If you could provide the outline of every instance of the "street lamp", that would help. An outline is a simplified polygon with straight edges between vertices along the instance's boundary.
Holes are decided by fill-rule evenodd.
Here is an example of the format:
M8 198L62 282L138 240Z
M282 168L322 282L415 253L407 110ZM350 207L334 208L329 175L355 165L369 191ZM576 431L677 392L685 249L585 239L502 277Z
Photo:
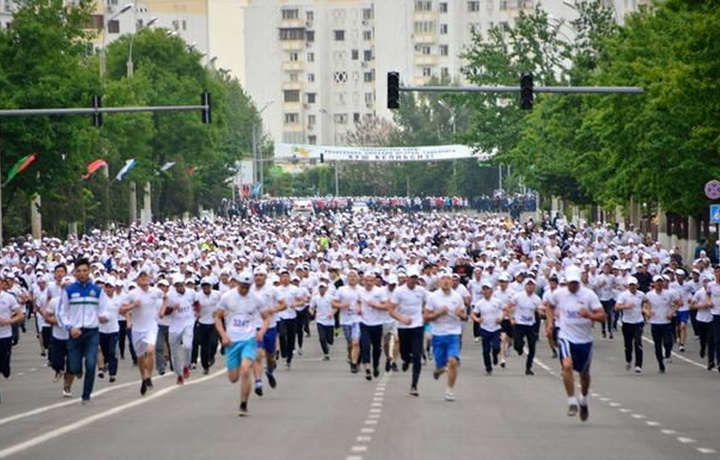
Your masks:
M133 4L125 4L118 12L108 19L104 21L103 26L103 38L102 45L100 50L99 69L99 74L101 78L104 76L106 69L105 55L106 53L107 32L108 24L112 21L116 19L121 15L133 8Z
M456 119L457 109L452 107L442 100L438 100L439 105L446 109L450 113L451 117L449 121L450 121L452 128L453 138L456 134ZM453 168L453 183L457 192L457 175L456 160L453 160L452 164Z
M169 30L166 32L166 36L169 37L174 37L178 36L178 32L177 31L173 31Z
M332 112L331 114L328 110L324 109L320 109L320 113L326 115L330 118L332 131L332 145L336 144L335 143L335 123L334 118ZM339 196L339 164L336 160L334 163L335 194L335 198Z
M261 194L263 192L264 178L264 173L262 159L258 158L260 153L258 147L258 129L262 124L262 120L260 117L264 111L272 105L276 101L273 99L267 101L263 107L258 112L259 121L254 124L252 128L252 150L253 172L253 183L259 178ZM218 58L214 57L210 60L213 62ZM259 174L257 173L259 168Z
M126 65L127 78L132 78L134 74L133 51L134 37L141 31L150 27L158 21L158 17L153 17L143 26L138 29L135 34L132 34L130 41L129 47L128 58Z

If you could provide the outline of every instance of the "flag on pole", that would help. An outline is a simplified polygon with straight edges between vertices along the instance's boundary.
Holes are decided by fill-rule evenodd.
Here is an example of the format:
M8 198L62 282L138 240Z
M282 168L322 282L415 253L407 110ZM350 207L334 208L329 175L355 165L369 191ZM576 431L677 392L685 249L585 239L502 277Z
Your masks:
M167 162L160 168L160 172L164 172L172 168L177 163L175 162Z
M123 167L118 173L116 177L117 182L118 181L122 181L123 177L135 167L137 163L135 159L131 159L126 161L125 165Z
M102 168L107 168L108 166L106 162L102 159L98 159L88 164L87 169L87 173L82 175L82 178L86 180L93 174L97 171Z
M261 192L261 184L259 183L257 183L253 185L253 186L251 194L253 197L257 197L260 196Z
M30 164L34 162L38 154L32 154L26 156L22 158L16 163L12 167L9 172L6 180L3 184L3 186L7 185L15 176L27 168Z

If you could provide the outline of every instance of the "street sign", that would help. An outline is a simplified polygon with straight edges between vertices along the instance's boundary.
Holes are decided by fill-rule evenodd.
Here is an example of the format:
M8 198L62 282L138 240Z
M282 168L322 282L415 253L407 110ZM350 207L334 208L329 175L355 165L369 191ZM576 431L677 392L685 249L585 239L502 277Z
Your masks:
M720 199L720 181L716 180L711 180L706 183L704 188L705 194L707 198L712 200L716 200Z
M720 224L720 205L711 205L710 208L710 223L713 224Z

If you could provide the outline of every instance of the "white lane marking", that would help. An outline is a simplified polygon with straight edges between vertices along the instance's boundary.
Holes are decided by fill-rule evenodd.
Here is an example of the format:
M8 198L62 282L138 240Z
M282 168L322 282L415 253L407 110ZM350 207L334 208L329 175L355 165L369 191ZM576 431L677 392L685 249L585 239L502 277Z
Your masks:
M366 427L361 429L361 433L370 434L374 433L375 431L375 429L374 428Z
M373 402L371 405L371 407L382 407L382 403L380 402Z
M593 392L591 392L591 396L594 397L601 397L601 395L597 393Z
M649 426L654 426L652 427L660 426L661 424L660 422L652 421L646 421L646 424Z
M367 451L367 446L361 445L357 445L359 446L352 446L351 449L352 452L363 452Z
M694 443L697 441L692 438L686 437L678 437L677 440L683 444Z
M40 414L55 409L81 402L81 398L77 398L75 399L69 400L37 408L30 411L18 414L1 419L0 420L0 426L18 420ZM111 386L106 388L92 393L92 397L95 398L104 394L132 386L136 386L140 384L140 380ZM153 380L157 380L171 376L169 372L167 375L155 377Z
M665 429L661 430L662 433L668 435L676 434L678 432L675 430L668 429Z
M672 355L683 361L706 370L706 365L697 362L687 358L684 356L673 351ZM647 337L643 336L642 338L645 342L649 343L653 343L653 341Z
M378 421L376 420L365 420L364 424L367 425L377 425L378 423Z
M368 418L371 419L378 419L382 416L379 414L368 414Z
M611 402L609 405L612 407L619 407L622 405L619 403L615 402Z
M384 391L379 391L375 393L374 392L374 396L383 396L385 395Z
M551 374L553 374L553 369L540 360L536 358L533 360L535 364L536 364L541 368L547 372Z
M347 459L345 460L362 460L362 456L349 456L345 458Z
M626 408L621 408L618 410L622 413L626 413L631 412L631 410Z
M372 413L381 413L382 411L382 409L378 408L371 408L369 412Z
M697 448L698 452L699 452L703 454L713 454L717 452L715 449L709 448Z
M381 402L383 401L383 397L374 397L373 400L373 402Z
M159 398L173 391L183 388L183 386L169 386L150 395L122 405L114 407L103 412L85 418L35 437L28 440L1 450L0 451L0 460L17 453L46 442L96 422L149 402ZM184 387L190 386L201 383L226 373L225 369L204 377L185 383Z
M38 370L38 368L34 367L32 369L31 367L29 371L31 372L34 372Z
M359 436L356 438L357 442L370 442L372 439L372 437L370 436Z
M21 372L17 374L18 378L19 376L23 376L27 373L23 372Z
M636 419L643 419L648 418L644 415L640 414L632 414L632 417Z
M600 400L604 402L606 402L610 401L610 399L605 397L601 397Z

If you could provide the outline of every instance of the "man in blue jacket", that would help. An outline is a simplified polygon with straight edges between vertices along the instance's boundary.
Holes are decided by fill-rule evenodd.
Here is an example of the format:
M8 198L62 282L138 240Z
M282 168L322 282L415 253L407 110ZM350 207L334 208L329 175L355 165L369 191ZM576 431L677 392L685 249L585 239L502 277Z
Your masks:
M83 404L88 404L93 388L99 341L99 322L107 320L107 315L100 311L100 298L102 291L100 287L89 280L90 266L88 259L80 259L75 263L74 274L76 281L64 289L58 310L60 323L69 333L68 350L68 370L70 374L80 377L82 374L83 358L85 362L85 372L82 399Z

